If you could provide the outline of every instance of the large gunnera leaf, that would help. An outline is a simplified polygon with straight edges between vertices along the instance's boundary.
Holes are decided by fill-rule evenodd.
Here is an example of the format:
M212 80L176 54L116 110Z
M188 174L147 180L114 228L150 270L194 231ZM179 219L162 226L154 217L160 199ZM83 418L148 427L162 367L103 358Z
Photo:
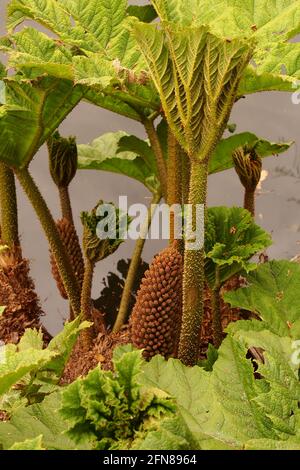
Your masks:
M225 294L224 299L234 307L239 307L254 312L261 318L263 326L281 337L290 337L298 340L300 336L300 302L299 298L300 280L300 265L289 261L271 261L271 262L259 265L257 270L247 275L247 286Z

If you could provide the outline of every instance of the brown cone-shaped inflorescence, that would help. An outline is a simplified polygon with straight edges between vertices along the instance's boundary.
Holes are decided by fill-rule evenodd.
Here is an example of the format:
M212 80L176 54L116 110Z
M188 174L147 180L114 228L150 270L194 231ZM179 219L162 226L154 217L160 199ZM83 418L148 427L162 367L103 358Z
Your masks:
M43 314L35 289L34 283L29 274L29 263L27 259L22 259L21 251L16 250L6 250L0 253L0 305L5 307L4 313L0 317L0 341L7 343L18 343L27 328L31 328L42 329L44 336L45 345L52 338L42 326L40 319Z
M78 236L74 227L65 217L57 222L57 227L61 238L65 246L80 287L82 286L84 274L84 263ZM64 285L62 280L54 257L52 253L50 253L50 257L52 272L52 274L57 284L58 289L61 295L64 299L68 298L67 294L65 290Z
M177 346L181 321L182 303L182 268L183 264L182 257L175 244L163 251L155 257L149 269L142 280L141 287L138 293L136 303L132 313L131 320L132 342L136 347L144 349L144 358L150 358L156 354L160 354L167 358L175 353Z

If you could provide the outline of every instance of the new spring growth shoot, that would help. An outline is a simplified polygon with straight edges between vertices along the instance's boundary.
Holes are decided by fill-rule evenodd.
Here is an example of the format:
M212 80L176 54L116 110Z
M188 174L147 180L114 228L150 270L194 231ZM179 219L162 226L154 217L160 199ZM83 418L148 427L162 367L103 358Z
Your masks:
M84 228L83 237L83 246L85 261L85 271L81 299L81 312L84 320L91 320L91 311L92 305L91 298L93 275L96 263L104 259L115 252L124 240L131 220L128 216L123 213L111 203L107 204L102 201L100 201L91 212L82 212L81 219ZM83 344L87 351L89 350L93 337L93 332L91 328L82 332Z
M74 222L73 214L69 190L69 186L76 174L78 165L78 152L75 137L63 138L57 130L47 141L49 156L49 168L51 176L58 189L61 208L62 219L56 223L59 232L73 267L81 290L84 274L84 267L82 251ZM52 252L50 257L53 276L57 284L58 289L63 298L68 298L53 254ZM74 314L70 307L70 316L73 320Z
M191 168L188 202L195 215L199 206L206 207L207 182L210 159L227 126L231 111L238 94L238 87L244 71L252 56L251 40L220 38L212 34L207 26L185 27L179 23L161 22L160 26L137 23L133 26L134 33L146 61L153 81L159 94L166 119L175 137L187 154ZM189 250L187 242L184 255L183 292L183 313L179 349L179 358L187 365L195 365L198 357L199 335L204 304L204 248ZM195 219L191 224L194 232L198 225ZM204 236L204 226L202 230Z
M62 217L66 218L69 222L73 223L73 217L68 187L76 175L78 164L78 154L76 140L74 137L65 138L60 136L59 132L57 130L48 140L47 142L49 154L49 167L51 176L59 191L62 213Z
M255 148L247 145L239 148L233 153L233 159L236 171L242 184L245 189L244 204L244 208L248 210L254 218L255 214L255 192L261 178L262 164L262 159L258 154Z

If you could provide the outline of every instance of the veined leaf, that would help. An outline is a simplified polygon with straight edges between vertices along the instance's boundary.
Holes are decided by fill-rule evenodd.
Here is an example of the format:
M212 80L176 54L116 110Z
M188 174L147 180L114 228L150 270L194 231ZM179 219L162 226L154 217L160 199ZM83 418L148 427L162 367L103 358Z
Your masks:
M296 340L300 337L299 297L297 294L300 287L300 265L289 261L274 261L260 265L257 270L247 275L248 286L225 294L224 299L234 307L240 307L256 313L261 319L266 328L280 336L285 336L293 338Z
M208 0L191 0L188 10L184 0L153 0L154 5L160 16L165 21L174 22L183 26L208 24L211 31L218 36L231 38L242 37L255 38L256 46L254 57L257 67L248 67L240 86L240 94L272 90L292 91L292 82L300 75L299 58L299 44L286 42L300 32L300 0L279 1L275 0L263 0L258 3L254 0L247 0L238 4L235 0L219 0L212 5Z
M227 41L218 38L210 33L207 27L202 26L197 28L180 28L171 23L163 31L154 26L136 22L133 27L135 35L149 68L153 80L158 91L167 121L173 132L182 146L188 154L199 159L205 159L214 149L214 143L223 135L229 114L234 103L238 86L244 70L250 59L252 52L248 44L240 40Z
M273 155L277 155L286 152L293 144L293 142L274 143L260 138L254 134L247 132L234 135L221 140L217 146L216 150L210 161L209 170L209 174L215 173L229 169L234 166L232 156L233 152L238 148L245 145L249 145L255 149L261 158L267 157Z
M61 412L68 425L68 435L77 443L90 442L94 448L101 450L110 449L130 449L135 438L141 439L147 435L147 428L146 423L153 429L156 421L158 426L160 421L172 414L175 409L172 400L163 393L150 388L144 389L139 383L143 363L141 351L133 351L131 346L125 346L117 350L114 355L115 373L101 371L99 367L90 372L86 377L75 381L63 391Z
M94 169L122 174L137 180L143 184L153 193L159 192L159 185L154 154L148 143L137 138L120 131L116 133L108 133L95 140L89 145L78 145L79 165L79 169Z
M46 350L39 350L27 347L19 352L17 352L17 347L14 345L6 345L1 353L0 370L0 395L6 393L12 386L16 384L31 371L41 368L47 364L57 353Z
M77 84L85 85L98 93L105 91L107 95L114 95L116 91L117 99L126 103L131 102L137 107L160 107L156 102L156 94L152 86L141 86L139 74L145 67L142 57L135 40L129 29L129 25L133 18L129 16L127 9L127 0L54 0L44 1L13 0L9 5L9 13L8 28L11 33L21 23L28 18L36 21L47 27L59 37L58 41L31 29L19 32L11 35L12 41L10 46L7 42L2 42L3 47L9 54L11 64L26 74L39 76L44 72L53 77L71 79ZM151 6L133 8L133 13L142 12L145 18L155 13ZM106 106L112 105L116 106L114 100L106 100ZM133 75L137 79L139 86L135 87L132 81ZM120 87L125 89L127 93L119 93ZM133 108L130 114L135 114ZM118 85L110 88L111 84ZM134 68L135 72L130 70Z
M287 365L285 370L288 380L281 369L284 359L277 363L278 355L274 349L274 341L266 336L264 340L267 361L262 370L264 377L259 381L255 379L251 361L246 359L247 345L240 338L229 335L220 347L218 357L213 366L213 370L209 373L198 367L190 368L184 367L179 361L171 359L167 361L157 356L144 366L144 383L161 389L175 398L181 414L188 428L202 449L242 449L251 440L269 439L274 440L287 439L292 435L296 435L297 425L290 416L296 411L300 388L293 370ZM280 406L274 406L278 401L278 394L284 390ZM292 388L288 388L288 381L293 384Z
M46 140L54 131L71 110L76 106L83 96L83 90L79 87L74 87L71 81L44 78L38 82L33 86L22 81L19 82L13 79L6 79L6 104L0 108L0 140L1 152L0 159L11 166L21 168L26 166Z
M221 284L237 273L244 270L249 271L256 268L256 264L248 262L252 257L272 244L271 237L265 231L255 224L251 215L247 210L240 208L213 207L208 209L208 217L205 244L206 257L205 264L205 272L207 281L213 287L216 280L216 273L218 269Z
M19 409L13 416L9 422L0 422L0 443L6 451L14 445L21 445L26 440L37 440L41 434L43 437L43 446L49 450L64 450L87 449L90 447L80 445L76 446L64 433L66 430L66 424L60 415L59 410L61 403L61 397L59 392L52 394L45 398L43 402Z

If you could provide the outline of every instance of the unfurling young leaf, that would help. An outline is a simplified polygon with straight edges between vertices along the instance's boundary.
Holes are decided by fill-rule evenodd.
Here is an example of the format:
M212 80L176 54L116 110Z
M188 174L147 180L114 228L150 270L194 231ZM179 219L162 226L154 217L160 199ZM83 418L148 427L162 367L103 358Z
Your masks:
M94 209L90 212L82 212L81 219L84 229L83 244L84 253L89 262L96 263L104 259L114 253L125 239L126 232L131 221L127 214L122 213L114 204L100 201Z

